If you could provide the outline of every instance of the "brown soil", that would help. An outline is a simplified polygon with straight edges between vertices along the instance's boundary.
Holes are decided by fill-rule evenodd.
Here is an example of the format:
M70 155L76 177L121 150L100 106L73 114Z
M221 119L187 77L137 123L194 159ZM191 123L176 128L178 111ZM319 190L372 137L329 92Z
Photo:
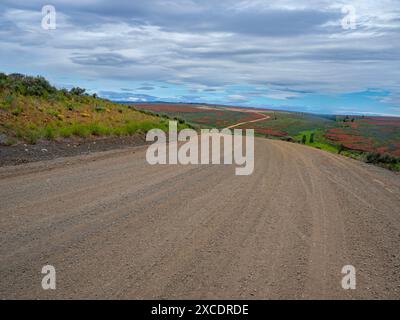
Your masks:
M20 164L45 160L55 159L61 157L67 157L79 155L88 154L99 151L104 151L142 145L146 143L144 135L132 135L134 136L114 137L84 139L74 138L57 141L41 141L34 145L20 144L12 146L4 146L0 145L0 166L18 165Z

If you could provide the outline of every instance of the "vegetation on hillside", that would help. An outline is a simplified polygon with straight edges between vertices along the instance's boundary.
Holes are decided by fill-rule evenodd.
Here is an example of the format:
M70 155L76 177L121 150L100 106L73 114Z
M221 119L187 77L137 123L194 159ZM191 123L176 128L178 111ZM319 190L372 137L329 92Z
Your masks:
M259 110L259 112L271 116L266 120L243 124L237 128L242 129L254 129L257 136L300 143L333 153L337 153L394 170L400 171L400 118L383 117L319 115L305 113L267 110ZM229 108L218 106L179 104L158 104L138 104L138 108L162 114L167 114L172 117L176 116L202 128L214 127L221 128L240 122L252 120L258 114L246 112L242 109Z
M0 133L3 137L3 144L13 144L21 141L32 144L41 139L51 140L74 137L87 138L93 136L113 136L129 135L139 133L144 133L156 127L166 131L168 127L168 119L160 117L147 111L137 110L132 106L119 104L87 94L83 88L76 87L69 90L65 89L58 89L53 86L43 77L33 77L20 74L8 74L0 73ZM189 127L181 118L179 124L179 129Z

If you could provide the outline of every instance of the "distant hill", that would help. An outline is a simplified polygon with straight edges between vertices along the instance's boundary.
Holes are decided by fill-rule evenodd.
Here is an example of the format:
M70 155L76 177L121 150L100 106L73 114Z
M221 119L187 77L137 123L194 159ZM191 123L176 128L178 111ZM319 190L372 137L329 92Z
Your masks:
M238 127L242 129L254 129L257 136L297 142L331 152L339 153L368 162L376 163L394 170L400 170L400 118L394 117L380 117L343 115L339 116L331 115L322 115L299 112L281 111L262 109L248 109L241 107L219 106L200 104L146 103L136 104L136 109L143 109L163 116L178 117L193 125L206 128L214 127L219 129L227 127L235 123L239 123L257 118L261 114L269 115L269 119L256 122L249 122Z

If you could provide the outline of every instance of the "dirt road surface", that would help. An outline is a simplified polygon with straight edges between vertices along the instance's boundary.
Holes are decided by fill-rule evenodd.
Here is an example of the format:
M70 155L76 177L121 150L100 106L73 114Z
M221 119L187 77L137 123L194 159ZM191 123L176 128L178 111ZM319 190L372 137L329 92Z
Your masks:
M305 299L400 298L400 177L389 171L301 145L256 138L255 170L251 176L235 176L235 165L162 165L150 166L145 159L145 147L108 152L0 169L0 299L19 298L110 298L133 299L156 298L185 299ZM43 290L41 268L48 263L56 268L56 290ZM356 269L356 290L342 290L343 265L353 265Z

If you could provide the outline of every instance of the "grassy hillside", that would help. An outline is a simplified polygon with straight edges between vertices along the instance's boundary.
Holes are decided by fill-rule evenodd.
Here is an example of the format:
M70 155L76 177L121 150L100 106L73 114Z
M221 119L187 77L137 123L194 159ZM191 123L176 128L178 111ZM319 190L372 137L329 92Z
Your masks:
M34 144L41 139L53 140L73 137L88 138L95 136L118 136L144 133L153 128L167 129L168 123L166 118L162 118L148 112L138 111L131 106L117 104L107 100L101 99L93 95L86 94L84 89L78 88L58 90L42 77L33 77L16 74L7 75L0 72L0 134L4 144L11 145L22 141L27 143ZM180 129L188 127L182 120L179 125Z

